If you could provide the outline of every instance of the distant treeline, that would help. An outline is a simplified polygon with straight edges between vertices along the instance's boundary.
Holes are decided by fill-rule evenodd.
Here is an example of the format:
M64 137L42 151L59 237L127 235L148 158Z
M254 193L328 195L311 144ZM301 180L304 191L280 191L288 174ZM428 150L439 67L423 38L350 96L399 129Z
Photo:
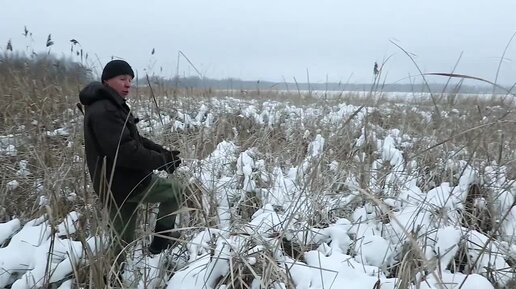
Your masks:
M175 77L171 79L167 79L158 77L152 77L152 82L166 87L189 88L224 90L247 90L251 91L262 90L313 91L369 91L372 89L376 91L397 92L440 92L444 91L450 93L493 93L493 86L483 85L465 85L453 80L447 85L443 83L431 83L427 85L423 83L411 84L398 83L396 84L375 84L359 83L337 83L333 82L325 83L304 83L286 82L256 81L242 80L234 78L218 79L194 77ZM144 87L147 83L146 79L140 79L138 84ZM497 89L496 93L506 93L501 89Z
M153 84L158 84L163 87L189 89L235 90L240 91L280 90L287 91L365 91L406 92L429 92L468 93L493 93L493 87L479 82L479 85L464 84L459 80L452 80L449 84L439 83L430 83L428 86L422 82L410 84L404 83L388 84L376 84L356 83L330 82L326 83L286 82L275 82L259 80L255 81L243 80L235 78L216 79L205 77L201 78L196 76L167 78L152 76L150 79ZM69 58L58 58L51 54L44 54L27 56L19 53L0 54L0 75L5 83L9 79L15 78L21 75L27 79L41 80L45 83L59 84L64 86L82 84L95 79L92 71L88 67ZM135 83L140 86L147 86L147 78L140 78ZM497 89L495 93L507 93L502 89Z
M62 86L76 86L79 84L83 84L92 79L92 75L91 70L82 64L65 57L58 58L51 54L35 54L28 56L22 53L4 53L0 55L0 76L4 83L16 83L23 79L35 81L41 81L42 86L52 84Z

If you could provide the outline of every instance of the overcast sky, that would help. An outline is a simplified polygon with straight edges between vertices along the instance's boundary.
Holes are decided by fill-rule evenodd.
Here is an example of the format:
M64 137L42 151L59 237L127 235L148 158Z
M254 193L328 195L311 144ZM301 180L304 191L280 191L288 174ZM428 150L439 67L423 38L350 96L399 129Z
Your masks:
M0 23L0 46L3 52L10 38L15 50L25 50L27 46L37 51L46 51L45 42L50 32L55 43L50 49L59 55L70 55L70 39L77 39L96 65L105 64L113 56L125 59L141 74L148 72L171 76L175 75L179 50L183 52L204 76L214 78L234 77L249 80L294 81L307 81L307 70L311 82L337 81L350 82L368 82L372 81L374 61L381 63L388 58L383 70L387 83L400 81L407 82L408 75L417 75L418 71L409 58L390 41L395 42L411 53L423 72L450 72L462 53L456 72L494 80L498 64L506 46L516 30L516 0L489 1L469 0L378 0L344 1L264 0L256 1L210 0L168 1L164 0L126 1L19 0L15 1L2 1ZM499 82L510 85L516 81L516 38L508 49L500 73ZM181 56L178 71L183 75L196 75L195 69ZM22 36L25 24L32 35L32 39Z

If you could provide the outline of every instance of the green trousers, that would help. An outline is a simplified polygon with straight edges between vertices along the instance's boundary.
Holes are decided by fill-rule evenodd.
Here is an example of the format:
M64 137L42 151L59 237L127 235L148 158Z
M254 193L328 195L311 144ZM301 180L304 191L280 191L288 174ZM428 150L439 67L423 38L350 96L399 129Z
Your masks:
M160 203L156 224L156 228L159 228L168 230L173 229L177 212L180 207L183 198L184 188L182 184L175 180L159 178L153 174L150 186L139 194L134 195L120 206L113 206L109 207L110 220L112 228L115 234L114 243L114 250L115 256L119 254L123 248L135 240L135 229L136 225L137 209L140 204L156 203ZM116 258L122 260L125 258Z

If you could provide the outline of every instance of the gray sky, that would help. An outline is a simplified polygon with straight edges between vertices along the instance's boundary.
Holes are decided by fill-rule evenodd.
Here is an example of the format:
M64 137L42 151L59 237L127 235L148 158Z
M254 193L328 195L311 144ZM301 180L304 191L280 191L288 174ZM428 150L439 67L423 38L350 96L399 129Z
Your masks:
M350 82L371 82L374 61L380 63L389 58L383 70L387 82L392 83L419 73L410 59L390 41L394 41L408 51L415 54L415 60L424 72L451 72L459 57L463 53L456 72L494 80L498 64L506 45L516 31L516 0L489 1L471 0L377 0L347 1L263 0L259 1L207 0L172 1L158 0L139 1L99 0L82 1L62 0L36 0L2 1L0 24L0 46L3 51L10 38L15 49L24 50L28 46L37 51L46 51L45 42L50 32L55 43L50 49L60 55L70 55L70 39L77 39L95 62L104 64L114 56L126 59L141 75L145 70L167 76L175 76L178 52L183 51L204 76L215 78L233 77L249 80L294 81L305 82L309 72L311 82L337 81ZM516 38L507 51L498 82L510 85L516 81ZM179 73L185 75L195 75L194 69L182 57L179 62ZM22 34L25 25L33 33L32 40L24 38ZM431 81L444 79L433 77Z

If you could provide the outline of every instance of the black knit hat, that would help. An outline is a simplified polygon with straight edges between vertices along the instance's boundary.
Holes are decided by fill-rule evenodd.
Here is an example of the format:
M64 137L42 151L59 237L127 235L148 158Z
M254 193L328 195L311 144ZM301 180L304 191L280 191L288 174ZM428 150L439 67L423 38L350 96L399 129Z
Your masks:
M134 78L134 73L131 67L126 61L120 60L113 60L109 62L108 62L105 66L102 73L101 80L103 82L117 76L122 75L129 75Z

